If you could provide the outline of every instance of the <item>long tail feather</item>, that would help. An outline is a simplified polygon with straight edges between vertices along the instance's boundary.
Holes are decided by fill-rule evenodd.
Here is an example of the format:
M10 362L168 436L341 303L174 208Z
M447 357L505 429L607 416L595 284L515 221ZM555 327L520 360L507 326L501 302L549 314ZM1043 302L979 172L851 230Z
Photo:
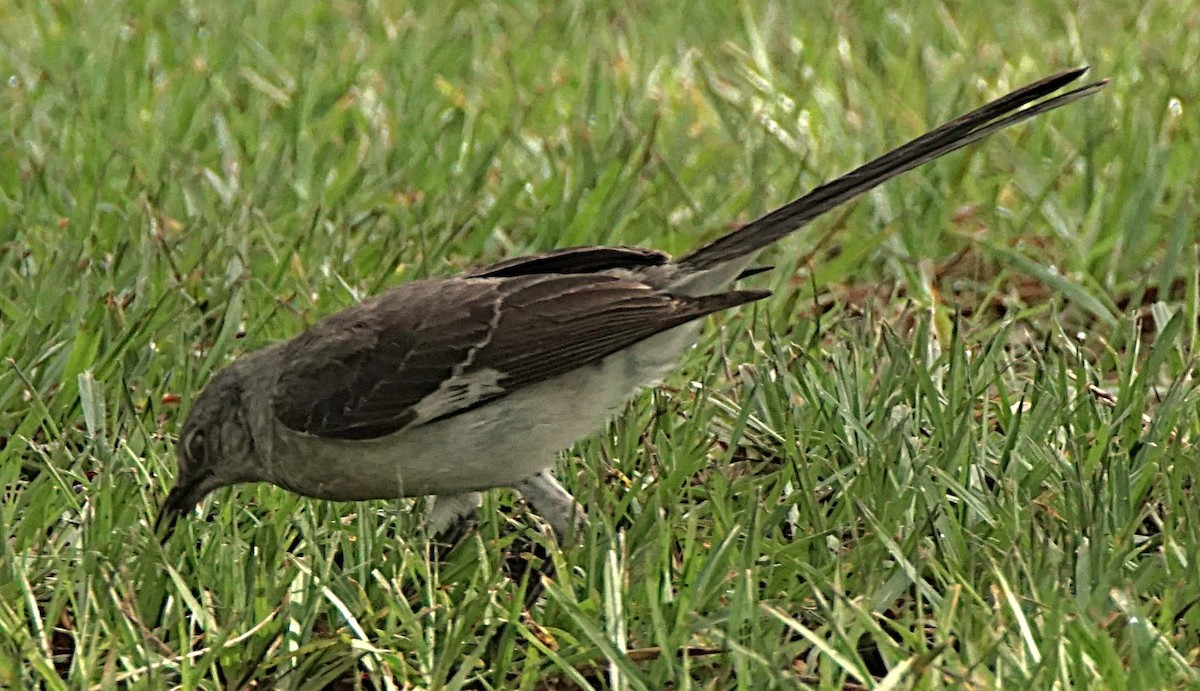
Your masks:
M680 260L680 264L697 272L752 254L802 227L820 215L881 184L900 174L958 149L1000 130L1095 93L1106 84L1106 80L1080 87L1046 100L1041 100L1082 76L1088 68L1082 67L1065 71L1018 89L958 118L940 126L781 207L693 252Z

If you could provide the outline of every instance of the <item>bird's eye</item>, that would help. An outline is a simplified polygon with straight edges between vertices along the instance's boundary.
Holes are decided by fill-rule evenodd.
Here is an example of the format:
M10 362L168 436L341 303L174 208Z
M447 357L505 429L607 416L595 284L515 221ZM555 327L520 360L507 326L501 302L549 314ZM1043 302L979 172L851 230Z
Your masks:
M205 455L205 444L204 433L201 431L195 431L189 435L185 443L185 448L190 459L195 460L203 459Z

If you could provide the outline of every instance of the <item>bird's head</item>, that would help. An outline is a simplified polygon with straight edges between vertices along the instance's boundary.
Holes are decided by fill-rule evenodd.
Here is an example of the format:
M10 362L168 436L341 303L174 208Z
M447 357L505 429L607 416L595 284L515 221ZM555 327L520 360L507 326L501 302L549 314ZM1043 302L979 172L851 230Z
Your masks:
M180 516L190 510L209 493L221 487L257 479L252 471L258 467L253 438L244 409L242 368L234 365L218 373L194 401L179 434L176 450L178 472L175 485L164 502L155 523L155 534L161 534L163 543L169 538Z

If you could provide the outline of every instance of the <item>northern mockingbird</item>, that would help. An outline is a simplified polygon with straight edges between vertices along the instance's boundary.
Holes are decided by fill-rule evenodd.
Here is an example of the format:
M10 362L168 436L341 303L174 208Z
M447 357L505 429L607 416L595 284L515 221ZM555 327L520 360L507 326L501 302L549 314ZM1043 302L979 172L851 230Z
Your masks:
M434 500L426 524L435 535L477 511L483 490L514 487L563 539L571 539L582 524L584 511L550 473L558 453L599 428L642 388L654 384L671 371L697 337L700 317L767 297L768 291L731 289L760 250L826 212L900 174L997 131L1097 92L1103 81L1051 96L1085 74L1081 67L1032 83L931 131L675 261L660 251L631 247L576 247L511 259L466 274L405 283L325 319L293 339L244 356L217 373L193 403L179 436L177 482L162 506L155 528L166 540L179 516L217 488L244 482L268 482L301 495L330 500L370 500L430 495Z

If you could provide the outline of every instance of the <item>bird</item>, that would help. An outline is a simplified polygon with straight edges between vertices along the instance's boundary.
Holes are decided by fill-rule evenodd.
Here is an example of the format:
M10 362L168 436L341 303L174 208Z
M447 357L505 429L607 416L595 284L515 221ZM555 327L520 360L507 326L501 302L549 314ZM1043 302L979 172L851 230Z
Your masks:
M561 451L600 429L645 387L654 386L677 367L682 354L696 343L703 317L767 298L769 291L734 287L740 279L759 270L751 265L760 251L825 213L904 172L941 157L993 133L1098 92L1108 81L1077 85L1087 66L1069 69L1029 84L932 130L677 259L655 249L627 246L570 247L514 258L456 275L408 281L325 318L293 338L241 356L217 372L194 400L178 433L176 482L162 504L153 528L165 545L180 518L214 490L235 484L265 482L306 497L338 501L430 497L424 527L431 537L449 534L478 513L482 492L495 488L514 488L564 544L574 541L586 524L586 512L551 473Z

